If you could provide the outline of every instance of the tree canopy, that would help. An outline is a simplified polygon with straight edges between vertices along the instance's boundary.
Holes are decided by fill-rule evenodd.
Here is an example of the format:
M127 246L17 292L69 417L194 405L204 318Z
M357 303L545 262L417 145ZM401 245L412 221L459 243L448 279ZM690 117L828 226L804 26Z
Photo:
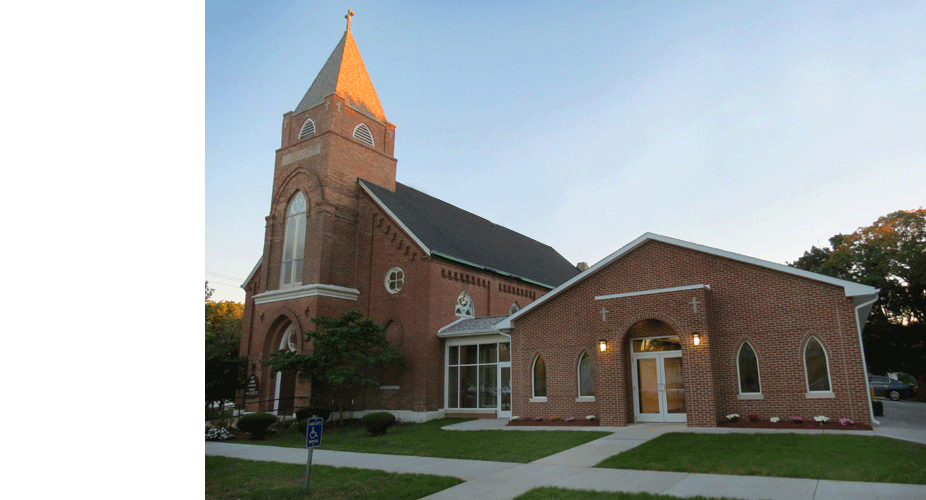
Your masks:
M243 313L243 304L230 301L217 302L209 300L212 294L206 283L205 320L205 401L209 402L234 399L235 391L245 384L247 359L239 356L241 338L241 320Z
M304 333L306 344L311 343L311 352L304 354L280 350L273 353L271 359L263 362L272 366L272 372L298 372L299 378L323 384L330 390L340 395L342 401L352 397L364 388L380 386L378 378L384 368L405 366L405 360L389 343L385 335L385 327L353 310L336 318L318 317L311 319L317 329Z
M870 226L861 228L849 235L837 234L829 239L831 247L818 248L814 246L790 266L872 286L880 290L878 307L872 312L873 320L902 324L926 322L926 209L921 208L909 211L900 210L881 217Z
M865 348L871 371L901 370L926 375L926 269L926 209L922 208L912 210L900 210L881 217L870 226L860 228L850 235L838 234L830 238L830 247L813 247L798 260L788 264L794 267L872 286L879 289L879 299L869 317L864 330Z

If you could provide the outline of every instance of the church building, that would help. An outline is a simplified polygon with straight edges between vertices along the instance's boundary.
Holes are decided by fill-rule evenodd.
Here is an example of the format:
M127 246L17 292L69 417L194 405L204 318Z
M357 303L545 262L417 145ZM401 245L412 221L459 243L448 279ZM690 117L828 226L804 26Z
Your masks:
M380 386L356 397L351 408L355 415L384 409L407 421L465 415L493 418L594 417L604 426L640 422L685 422L693 426L715 426L726 414L847 418L868 425L872 420L860 331L877 296L876 289L647 232L592 267L570 263L552 248L396 181L395 126L388 122L351 33L349 13L346 31L295 110L283 115L281 147L276 151L273 187L262 256L242 286L246 291L241 354L249 358L248 386L238 394L245 410L287 414L308 403L331 405L330 397L292 374L274 373L260 363L278 349L310 353L301 333L314 328L313 316L336 317L353 309L385 326L387 339L409 362L404 369L384 370Z

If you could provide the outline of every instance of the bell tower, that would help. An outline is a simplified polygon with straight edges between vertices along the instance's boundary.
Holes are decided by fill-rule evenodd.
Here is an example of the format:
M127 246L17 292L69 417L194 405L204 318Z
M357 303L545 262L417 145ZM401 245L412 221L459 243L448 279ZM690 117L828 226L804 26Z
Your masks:
M296 108L284 115L281 146L276 153L271 211L268 217L263 263L267 265L267 291L295 285L317 284L356 288L357 219L360 191L358 178L395 191L396 160L394 156L395 126L388 122L350 30L353 11L348 11L346 31ZM306 237L304 247L287 244L286 214L298 192L306 198L306 228L304 233L294 235ZM303 250L302 275L287 282L285 265L290 252L298 253Z

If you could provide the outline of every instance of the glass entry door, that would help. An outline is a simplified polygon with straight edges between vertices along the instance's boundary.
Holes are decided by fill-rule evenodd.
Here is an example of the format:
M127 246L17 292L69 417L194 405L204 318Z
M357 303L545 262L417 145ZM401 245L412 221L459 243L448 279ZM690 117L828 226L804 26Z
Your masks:
M661 352L632 353L635 421L640 422L686 422L685 391L682 369L682 351L665 351Z

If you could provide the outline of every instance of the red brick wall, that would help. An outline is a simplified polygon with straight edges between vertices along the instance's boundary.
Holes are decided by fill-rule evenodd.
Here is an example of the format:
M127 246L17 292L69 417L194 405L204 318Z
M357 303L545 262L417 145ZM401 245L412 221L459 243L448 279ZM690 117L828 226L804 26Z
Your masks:
M650 241L517 321L512 336L514 414L524 417L559 415L578 417L595 413L605 425L624 425L633 419L628 331L640 320L652 318L663 322L681 337L689 425L714 425L724 414L759 414L762 418L825 415L831 418L849 417L857 422L870 423L862 364L852 300L844 298L843 288L662 243ZM811 334L818 338L828 353L830 379L835 399L807 399L802 348ZM759 359L763 400L739 400L736 355L743 340L749 340ZM582 349L595 354L595 403L577 403L576 361ZM531 369L535 355L543 354L547 367L548 402L530 404ZM595 301L596 296L693 285L710 284L710 290L700 289ZM610 341L608 353L599 353L593 348L601 337ZM692 346L692 333L699 332L702 342L699 347ZM696 315L690 302L694 297L700 301ZM602 321L601 307L608 309L607 321Z

